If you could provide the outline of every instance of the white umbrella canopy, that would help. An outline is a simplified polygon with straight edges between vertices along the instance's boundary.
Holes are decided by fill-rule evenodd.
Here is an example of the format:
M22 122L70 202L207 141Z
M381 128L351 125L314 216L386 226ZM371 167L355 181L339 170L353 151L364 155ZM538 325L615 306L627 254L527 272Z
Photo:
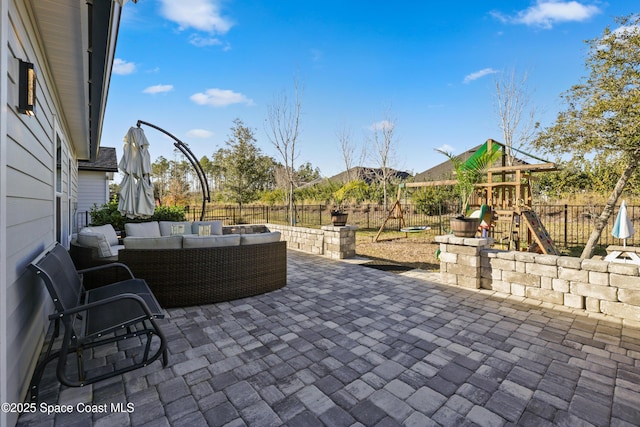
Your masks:
M635 233L634 228L632 223L628 216L627 211L626 202L623 200L620 206L620 208L612 229L612 235L617 238L623 239L623 245L626 246L626 239L630 237Z
M124 176L121 183L120 196L118 208L121 214L129 218L147 218L154 214L155 204L153 191L153 187L150 180L151 166L150 155L148 151L149 143L142 129L137 127L131 127L124 138L123 155L118 166Z

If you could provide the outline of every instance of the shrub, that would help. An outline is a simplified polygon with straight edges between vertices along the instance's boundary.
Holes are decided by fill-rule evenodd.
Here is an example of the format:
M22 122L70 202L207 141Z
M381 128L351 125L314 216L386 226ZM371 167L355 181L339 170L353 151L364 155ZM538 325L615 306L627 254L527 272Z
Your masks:
M153 221L186 221L185 208L180 206L162 206L156 207L152 217L145 219L131 219L122 216L118 210L118 202L115 196L113 199L99 207L95 204L91 209L90 214L91 220L91 224L96 226L110 224L117 230L124 230L124 223L135 222L135 223Z
M91 224L96 226L110 224L117 230L124 230L125 219L118 210L118 203L115 195L109 202L99 207L95 204L90 210Z

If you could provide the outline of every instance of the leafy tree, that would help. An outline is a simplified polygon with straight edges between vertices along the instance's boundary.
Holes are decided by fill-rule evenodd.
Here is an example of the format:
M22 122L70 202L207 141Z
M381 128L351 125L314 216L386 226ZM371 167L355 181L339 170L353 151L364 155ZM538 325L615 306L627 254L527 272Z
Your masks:
M416 212L428 215L445 214L449 213L449 202L457 198L456 197L454 186L430 186L428 187L420 187L414 190L411 198L416 207ZM441 210L444 204L445 210Z
M330 202L335 191L339 189L340 185L329 180L324 180L313 185L306 185L296 189L296 199L312 203L320 203L325 204Z
M588 41L590 47L585 64L589 75L563 95L568 108L558 114L555 124L543 131L535 142L537 147L548 152L559 153L569 152L578 158L594 153L607 156L618 156L622 170L601 214L595 221L594 227L581 256L586 259L591 257L602 232L613 212L617 201L636 169L640 158L640 16L632 16L615 19L620 26L614 31L608 26L601 37Z
M296 180L299 185L311 182L321 177L319 167L314 169L312 164L310 162L306 162L299 167L296 172Z
M569 194L574 194L589 189L593 188L593 178L589 173L585 172L584 168L574 163L564 162L558 162L559 167L557 171L541 173L539 177L539 181L534 181L533 184L537 186L538 192L547 196L556 197L562 197Z
M179 160L178 158L169 161L169 171L168 188L165 197L166 201L166 205L181 206L188 205L190 201L190 192L189 177L188 173L191 169L190 165L182 155ZM175 153L178 150L174 150Z
M153 183L155 196L158 201L162 205L164 201L164 197L168 190L169 173L170 169L170 165L168 160L162 156L159 156L152 165L152 169L151 176Z
M367 184L361 180L354 180L345 184L336 191L335 191L333 195L333 199L335 203L338 210L341 210L343 207L343 203L351 198L356 200L356 202L362 201L365 197L366 191L368 188Z
M267 189L273 181L273 175L274 161L270 157L262 155L260 149L255 145L256 141L254 131L246 126L240 119L236 119L231 129L232 134L226 142L226 148L219 149L214 156L214 164L221 170L224 177L224 190L229 200L241 205L258 199L260 191Z
M205 154L199 161L200 164L204 172L210 191L213 191L215 178L214 177L215 168L213 163Z

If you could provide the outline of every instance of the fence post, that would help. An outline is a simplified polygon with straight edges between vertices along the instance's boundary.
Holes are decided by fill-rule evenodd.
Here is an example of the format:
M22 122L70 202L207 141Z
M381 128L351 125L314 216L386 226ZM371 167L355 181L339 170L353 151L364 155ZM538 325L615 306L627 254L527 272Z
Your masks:
M318 225L322 226L322 215L323 207L320 203L319 208L319 223Z
M564 206L564 247L567 247L568 233L568 206L566 203Z
M365 228L369 229L370 227L370 211L371 207L369 203L367 206L366 213L367 227Z

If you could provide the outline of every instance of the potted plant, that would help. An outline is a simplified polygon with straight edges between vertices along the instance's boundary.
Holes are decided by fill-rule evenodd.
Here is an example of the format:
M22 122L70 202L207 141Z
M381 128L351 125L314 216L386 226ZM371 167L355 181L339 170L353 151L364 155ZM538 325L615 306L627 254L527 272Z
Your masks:
M333 226L345 226L347 221L348 215L348 213L344 211L340 208L335 208L331 210L331 221Z
M354 180L344 185L332 194L335 204L334 208L331 211L331 217L332 225L337 226L343 226L347 224L348 213L344 211L343 203L349 194L359 190L366 190L367 186L365 182L361 180Z
M478 152L470 157L465 161L449 152L438 149L435 150L448 157L451 161L453 165L456 179L456 191L459 195L461 199L461 212L456 216L450 219L451 229L455 236L462 237L474 237L480 223L480 218L473 218L466 216L468 212L472 197L475 190L475 186L481 181L487 171L501 155L500 149L484 150L481 148Z

